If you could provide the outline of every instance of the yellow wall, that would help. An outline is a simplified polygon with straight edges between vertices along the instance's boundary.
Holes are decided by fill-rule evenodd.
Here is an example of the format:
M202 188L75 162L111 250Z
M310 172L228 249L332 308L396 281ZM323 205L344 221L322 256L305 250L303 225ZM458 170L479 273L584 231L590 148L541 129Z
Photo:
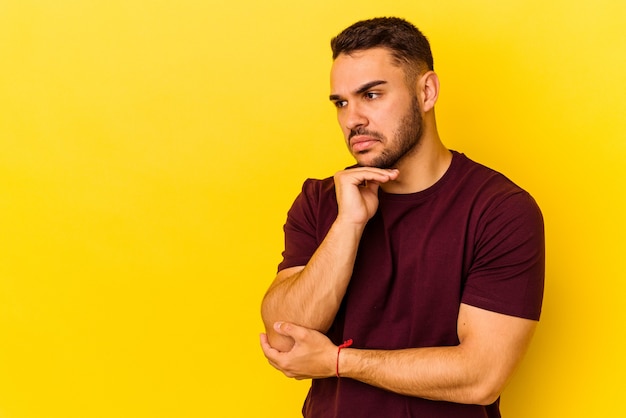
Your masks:
M169 417L297 417L307 383L288 380L267 365L258 346L260 300L279 262L285 213L306 176L327 176L350 162L328 101L329 38L355 20L381 15L400 15L416 23L431 39L443 91L437 111L441 133L447 145L503 172L534 194L544 212L547 231L547 284L543 319L527 359L502 398L505 417L626 417L623 399L625 367L626 214L626 3L620 0L394 1L361 0L298 2L291 0L246 1L188 0L4 0L0 2L0 418Z

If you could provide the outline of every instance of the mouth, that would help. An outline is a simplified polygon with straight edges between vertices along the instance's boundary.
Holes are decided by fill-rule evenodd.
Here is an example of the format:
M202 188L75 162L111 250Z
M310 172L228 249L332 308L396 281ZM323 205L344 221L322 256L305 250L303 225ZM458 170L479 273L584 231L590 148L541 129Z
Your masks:
M350 139L350 146L354 153L363 153L369 151L369 149L373 147L376 143L381 142L377 139L369 136L355 136Z

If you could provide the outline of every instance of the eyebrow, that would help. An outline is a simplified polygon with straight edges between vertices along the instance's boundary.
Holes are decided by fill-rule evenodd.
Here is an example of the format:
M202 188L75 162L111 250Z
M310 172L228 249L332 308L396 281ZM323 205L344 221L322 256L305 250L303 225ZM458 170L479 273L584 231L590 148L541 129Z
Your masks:
M364 84L358 88L354 93L358 95L364 93L374 87L380 85L388 83L386 82L388 81L380 80L375 80ZM334 95L334 94L329 96L329 100L334 101L340 100L342 96L338 95Z

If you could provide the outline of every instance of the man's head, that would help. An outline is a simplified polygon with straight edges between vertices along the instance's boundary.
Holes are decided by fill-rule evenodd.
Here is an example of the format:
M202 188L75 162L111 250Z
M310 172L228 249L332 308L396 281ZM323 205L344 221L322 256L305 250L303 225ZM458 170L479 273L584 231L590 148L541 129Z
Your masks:
M425 135L432 138L436 133L433 108L438 95L439 86L437 77L432 70L432 57L428 41L415 27L402 19L392 18L378 18L356 23L346 29L331 41L334 60L331 72L331 90L330 99L337 108L337 116L349 149L359 165L386 168L398 167L417 153Z
M330 41L334 60L341 54L350 54L356 51L378 48L387 48L397 63L403 67L409 82L413 81L421 73L434 70L433 59L428 39L412 24L403 19L394 17L382 17L357 22L344 30Z

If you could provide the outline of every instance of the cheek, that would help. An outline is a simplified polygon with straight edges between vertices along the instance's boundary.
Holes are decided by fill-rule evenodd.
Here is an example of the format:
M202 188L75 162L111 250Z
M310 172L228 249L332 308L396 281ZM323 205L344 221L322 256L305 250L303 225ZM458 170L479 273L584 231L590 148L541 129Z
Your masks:
M373 129L381 133L386 137L390 137L397 129L398 125L392 109L388 111L380 114L375 119L371 121L371 125Z
M382 127L383 125L385 130L388 134L395 133L402 128L402 122L407 113L405 108L389 107L382 115L380 121Z
M337 117L337 121L342 132L345 138L347 139L350 133L350 129L346 128L346 122L339 114Z

